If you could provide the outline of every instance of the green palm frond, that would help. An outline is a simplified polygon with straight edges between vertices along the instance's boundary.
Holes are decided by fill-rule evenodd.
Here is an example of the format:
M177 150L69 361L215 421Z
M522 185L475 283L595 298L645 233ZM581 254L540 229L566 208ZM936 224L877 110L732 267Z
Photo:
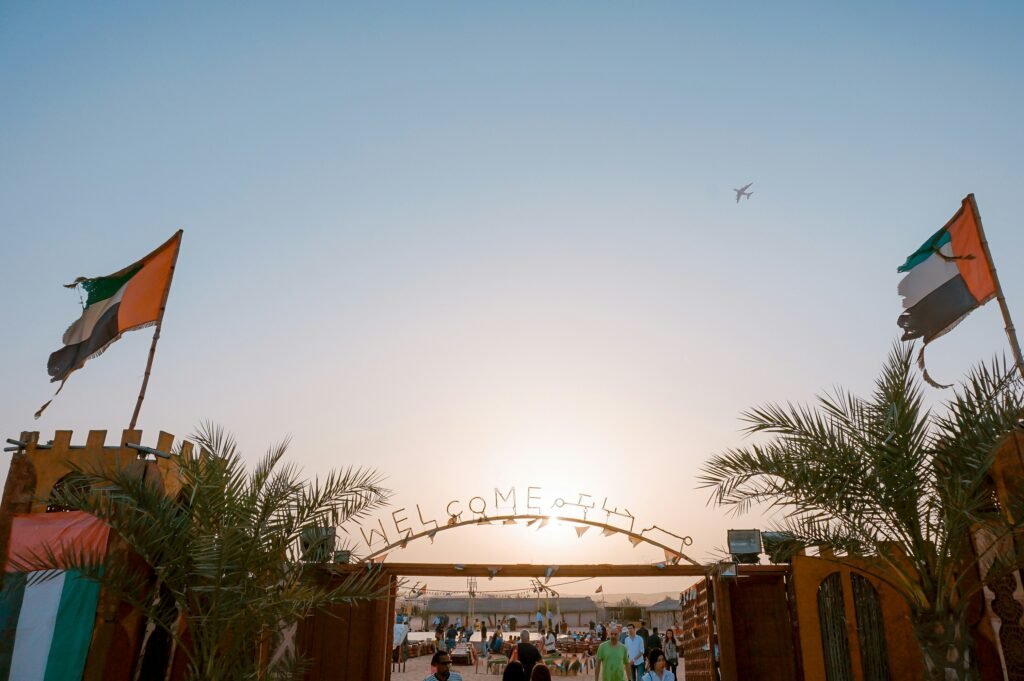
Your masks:
M125 551L109 551L102 558L72 551L64 554L64 566L79 571L143 613L172 636L188 658L192 677L205 679L255 678L256 644L264 637L331 605L387 596L377 571L362 573L344 579L324 580L323 567L304 562L300 546L303 532L310 528L335 527L360 518L385 504L389 494L375 471L350 467L307 482L297 467L284 462L289 440L271 447L249 472L233 437L222 428L205 422L193 438L200 448L192 457L177 456L177 474L183 486L177 498L169 498L158 484L146 479L144 461L116 469L75 469L84 483L54 491L55 503L96 516L111 528L111 542L124 546ZM51 548L36 555L18 556L13 562L17 569L32 573L59 565ZM270 678L288 678L300 661L284 657L277 668L266 670ZM174 602L171 608L156 595L164 594ZM188 636L176 625L183 616ZM47 579L47 573L38 573L33 579Z
M895 343L869 397L863 398L838 388L818 398L813 405L771 404L752 409L741 415L745 432L768 440L714 455L703 466L697 485L711 491L710 502L742 513L759 503L782 510L776 529L790 533L799 546L826 548L843 555L868 558L916 609L959 607L966 593L964 577L969 571L971 531L980 524L1006 527L1006 518L1024 519L1024 499L1020 508L1004 509L995 504L988 477L996 445L1018 424L1024 410L1024 390L1014 367L1001 359L971 370L938 414L925 408L922 388L913 368L913 344Z

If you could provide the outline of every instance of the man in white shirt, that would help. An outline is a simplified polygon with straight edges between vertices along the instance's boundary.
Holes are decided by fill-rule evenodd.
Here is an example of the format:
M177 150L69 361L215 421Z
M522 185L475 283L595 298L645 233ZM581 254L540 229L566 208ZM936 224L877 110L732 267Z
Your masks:
M409 626L404 623L402 615L396 615L396 622L393 626L393 651L398 648L396 659L400 662L405 661L405 650L404 643L409 631Z
M546 654L554 654L557 650L557 638L555 633L553 630L549 629L544 639L545 651Z
M630 681L637 681L643 674L645 670L645 646L643 638L637 635L635 630L635 626L632 623L627 626L627 636L623 639L630 664L632 677Z

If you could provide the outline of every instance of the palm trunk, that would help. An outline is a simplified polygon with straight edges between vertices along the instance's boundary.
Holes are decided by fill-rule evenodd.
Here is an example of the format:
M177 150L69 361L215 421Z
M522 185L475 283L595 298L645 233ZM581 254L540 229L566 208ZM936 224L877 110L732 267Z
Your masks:
M915 624L915 634L924 656L926 678L930 681L971 681L977 677L972 667L971 652L972 641L964 615L960 613L950 613L926 613L917 617Z

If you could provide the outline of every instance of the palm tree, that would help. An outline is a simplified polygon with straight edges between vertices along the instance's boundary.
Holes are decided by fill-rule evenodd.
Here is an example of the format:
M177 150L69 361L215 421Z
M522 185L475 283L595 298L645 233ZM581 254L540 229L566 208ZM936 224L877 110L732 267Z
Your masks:
M326 541L325 527L334 527L363 516L386 502L389 492L381 487L378 473L351 467L311 482L302 478L297 467L282 462L288 442L272 447L251 471L247 471L233 438L220 428L205 424L194 437L201 449L196 456L178 456L177 472L183 485L177 498L169 498L161 487L133 470L79 470L84 483L56 491L56 503L67 509L87 511L111 527L112 540L121 540L131 551L109 551L101 558L81 552L65 557L63 568L76 570L143 612L159 631L166 632L187 659L189 677L211 681L291 676L301 664L292 655L270 662L270 668L261 670L260 653L276 635L315 611L333 604L384 596L376 573L366 572L339 584L326 579L309 559L309 536ZM52 568L58 564L52 550L39 555L18 556L14 567L25 572Z
M792 536L796 548L816 546L837 554L864 559L865 569L894 588L908 604L929 679L966 679L974 674L969 653L971 642L965 618L968 601L982 588L976 573L979 560L995 560L994 569L1009 569L1021 559L972 550L972 533L983 526L998 539L1019 528L1021 509L1000 508L993 495L988 475L996 446L1017 426L1024 410L1024 394L1019 376L1002 361L972 369L939 411L928 410L911 364L913 346L895 343L870 398L862 398L840 389L818 397L814 406L772 404L743 413L747 434L766 434L763 442L713 456L703 467L698 486L712 489L711 502L743 513L759 502L780 511L777 529Z

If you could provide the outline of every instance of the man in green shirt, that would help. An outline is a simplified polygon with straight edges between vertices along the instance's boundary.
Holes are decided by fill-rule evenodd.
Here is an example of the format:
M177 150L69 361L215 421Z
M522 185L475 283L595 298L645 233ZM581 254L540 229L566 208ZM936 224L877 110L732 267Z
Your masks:
M625 646L619 640L619 632L616 628L610 632L609 639L599 646L596 654L595 681L625 681L628 675L629 661Z

